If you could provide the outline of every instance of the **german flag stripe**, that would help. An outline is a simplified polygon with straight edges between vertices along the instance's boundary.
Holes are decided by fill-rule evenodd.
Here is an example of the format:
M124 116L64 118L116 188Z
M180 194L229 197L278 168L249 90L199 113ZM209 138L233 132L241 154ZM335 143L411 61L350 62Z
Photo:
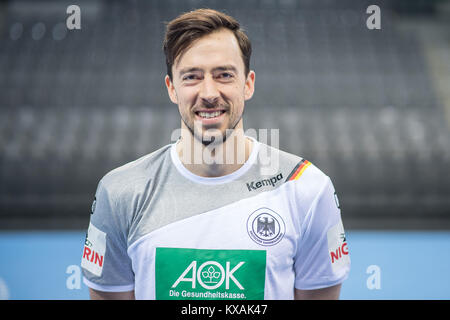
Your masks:
M312 163L305 159L304 159L300 161L292 171L286 180L287 181L297 180L303 173L310 164Z

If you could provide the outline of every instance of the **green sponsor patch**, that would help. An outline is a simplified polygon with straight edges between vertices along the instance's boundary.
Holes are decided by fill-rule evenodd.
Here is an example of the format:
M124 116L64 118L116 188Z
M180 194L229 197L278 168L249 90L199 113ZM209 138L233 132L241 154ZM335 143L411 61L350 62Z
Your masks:
M156 299L166 300L171 299L243 299L264 300L266 257L266 250L219 250L172 248L156 248L155 278L156 294Z

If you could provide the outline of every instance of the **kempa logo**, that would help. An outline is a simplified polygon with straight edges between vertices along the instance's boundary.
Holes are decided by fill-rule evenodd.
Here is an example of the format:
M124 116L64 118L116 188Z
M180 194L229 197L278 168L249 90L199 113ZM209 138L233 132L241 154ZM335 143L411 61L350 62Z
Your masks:
M219 288L225 281L225 289L229 291L230 285L230 280L233 281L240 290L244 290L244 288L240 282L233 275L245 262L242 261L232 268L229 261L226 261L225 268L219 263L215 261L206 261L197 268L197 261L192 261L192 263L188 266L174 283L171 288L176 288L180 282L191 282L192 286L192 289L196 289L197 281L203 289L212 290ZM190 277L185 277L190 273Z
M260 181L255 182L253 181L249 183L246 184L248 189L248 191L250 191L258 189L264 186L269 186L270 184L273 188L277 182L283 179L283 177L282 173L279 173L279 174L275 176L268 179L264 179Z

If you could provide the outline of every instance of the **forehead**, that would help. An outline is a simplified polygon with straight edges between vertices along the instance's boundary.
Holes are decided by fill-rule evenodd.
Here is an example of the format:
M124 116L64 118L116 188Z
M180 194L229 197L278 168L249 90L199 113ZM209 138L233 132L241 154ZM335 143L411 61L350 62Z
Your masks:
M195 41L191 45L176 61L174 65L174 70L180 70L186 68L200 68L205 70L222 65L234 65L239 70L244 68L244 64L242 59L241 52L238 42L234 34L229 30L223 29L206 35Z

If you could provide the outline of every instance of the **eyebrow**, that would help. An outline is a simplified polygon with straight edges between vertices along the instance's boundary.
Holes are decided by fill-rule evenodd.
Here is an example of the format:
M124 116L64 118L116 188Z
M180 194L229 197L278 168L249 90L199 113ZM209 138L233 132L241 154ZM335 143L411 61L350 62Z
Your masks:
M224 66L220 66L213 69L213 71L232 71L237 73L237 68L235 66L231 65L226 65Z
M219 66L212 69L213 72L218 71L232 71L237 73L237 69L235 66L231 65L226 65L222 66ZM205 71L201 68L195 67L188 67L180 70L179 75L181 76L187 73L191 72L195 72L199 71L201 72Z
M179 74L180 76L182 75L190 72L203 71L201 68L196 67L193 67L189 68L185 68L180 70Z

